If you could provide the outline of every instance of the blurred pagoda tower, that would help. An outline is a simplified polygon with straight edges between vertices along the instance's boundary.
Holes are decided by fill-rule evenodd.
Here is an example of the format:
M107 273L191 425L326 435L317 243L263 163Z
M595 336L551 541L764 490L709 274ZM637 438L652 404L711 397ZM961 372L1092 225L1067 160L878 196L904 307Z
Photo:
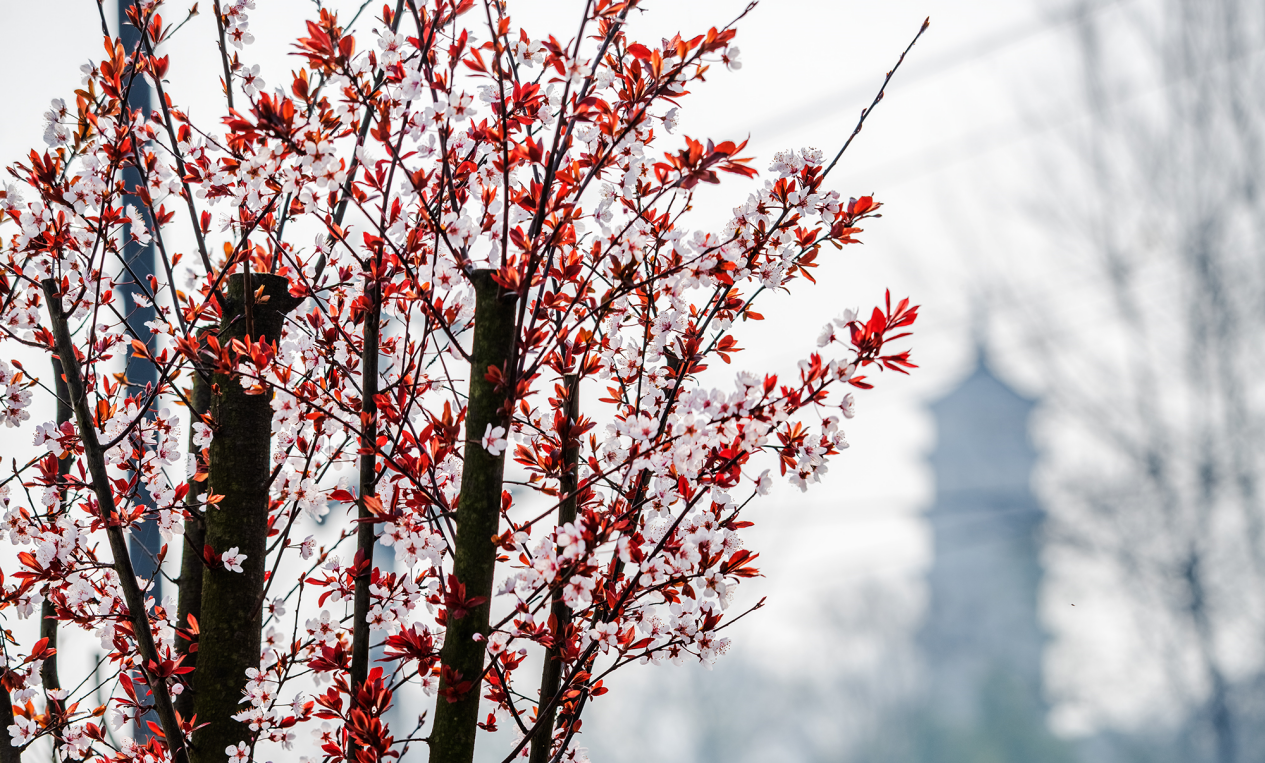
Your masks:
M928 574L929 606L918 639L925 669L922 701L913 717L915 757L923 763L995 762L1000 763L1054 763L1074 760L1070 747L1050 734L1046 725L1047 706L1042 688L1042 660L1046 637L1038 616L1038 592L1041 579L1038 538L1044 514L1029 486L1036 456L1029 434L1029 420L1035 403L1012 390L992 373L980 352L974 371L954 390L930 406L937 428L937 444L929 459L935 476L935 500L927 515L933 536L934 560Z

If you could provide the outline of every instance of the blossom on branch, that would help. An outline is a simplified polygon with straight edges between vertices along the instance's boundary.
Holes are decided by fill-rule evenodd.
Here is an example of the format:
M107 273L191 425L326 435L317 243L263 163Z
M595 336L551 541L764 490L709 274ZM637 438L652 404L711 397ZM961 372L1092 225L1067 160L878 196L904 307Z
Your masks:
M500 722L521 732L505 759L588 760L576 737L608 674L639 664L715 663L742 631L728 628L756 608L741 583L762 574L748 532L777 481L805 490L823 481L848 443L843 429L877 369L906 373L915 366L903 346L919 308L889 295L867 315L848 310L818 334L797 326L778 335L800 362L772 368L744 330L766 292L810 289L820 262L857 241L882 204L834 190L827 154L815 148L781 151L720 226L701 227L691 213L701 187L759 175L743 141L680 134L680 109L710 71L741 68L733 23L650 42L633 40L625 23L639 3L594 0L573 37L530 33L500 4L431 0L349 17L318 8L295 43L295 71L269 71L249 61L251 0L215 3L225 103L210 123L166 89L186 29L163 21L161 2L133 4L134 46L109 38L72 103L57 101L47 116L47 143L8 168L18 182L0 191L0 349L45 353L39 370L0 359L0 417L8 428L26 426L35 393L62 400L57 419L28 426L36 449L0 486L0 533L17 551L3 566L0 607L100 642L113 676L63 686L118 686L98 707L90 690L39 689L50 641L33 640L10 647L0 700L20 709L8 731L15 746L49 734L81 759L185 759L190 746L223 762L286 758L291 747L348 763L398 759L425 737L435 759L467 763ZM164 540L156 563L181 570L173 595L160 602L137 581L126 538L153 525ZM154 709L160 734L116 748L92 717L121 727ZM391 707L427 700L427 729L393 726ZM151 114L130 109L128 91L151 84L158 92ZM139 247L153 247L155 273L132 269ZM142 329L127 319L134 310L153 311Z
M241 573L243 570L241 563L248 557L244 554L240 553L238 547L233 547L222 554L221 559L224 567L230 571Z
M486 451L493 456L499 456L504 450L508 444L505 438L506 431L504 427L488 424L481 441L483 447Z

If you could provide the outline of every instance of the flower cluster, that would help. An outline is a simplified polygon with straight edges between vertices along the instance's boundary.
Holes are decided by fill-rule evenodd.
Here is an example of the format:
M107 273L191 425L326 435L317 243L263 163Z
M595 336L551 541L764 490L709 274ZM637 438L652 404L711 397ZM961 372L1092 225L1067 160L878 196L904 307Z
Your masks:
M0 417L7 428L17 427L31 417L26 410L32 401L31 383L24 383L25 379L22 371L14 369L10 364L0 360L0 386L3 390L0 400ZM8 328L10 331L23 329L34 325L33 317L28 314L16 319Z

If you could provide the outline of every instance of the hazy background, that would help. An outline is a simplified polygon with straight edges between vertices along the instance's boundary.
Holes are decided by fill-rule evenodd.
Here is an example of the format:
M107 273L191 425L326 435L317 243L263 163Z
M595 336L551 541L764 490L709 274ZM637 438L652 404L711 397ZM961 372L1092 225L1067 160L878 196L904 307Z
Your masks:
M872 193L887 206L858 246L824 256L817 288L769 303L761 333L748 333L740 366L759 368L789 363L844 308L877 304L886 287L923 305L913 344L920 370L863 394L847 432L852 446L813 492L783 491L761 508L747 546L760 552L765 577L743 584L741 601L770 603L735 629L735 647L710 673L693 667L628 669L593 706L582 739L597 761L1262 761L1262 619L1261 444L1262 203L1258 197L1265 142L1260 52L1265 41L1261 4L1244 0L830 0L769 0L739 27L742 71L713 73L683 104L681 132L720 139L746 138L761 171L777 149L812 145L833 153L926 15L933 21L830 183L846 196ZM10 162L39 146L47 102L78 87L80 63L100 57L100 25L92 0L0 0L0 70L6 73L0 123L0 161ZM304 0L257 0L250 53L270 87L289 80L288 47L316 6ZM184 31L169 74L174 98L216 114L219 62L205 12ZM745 2L649 2L630 34L650 40L725 24ZM1002 463L1016 510L1004 496L939 537L926 517L933 506L969 512L970 496L948 499L944 475L982 474ZM511 12L536 35L572 36L577 2L516 3ZM928 655L1001 655L1017 644L1018 657L982 679L963 678ZM741 182L728 182L698 206L715 225L746 195ZM957 390L983 363L997 387L980 382L933 418L928 406ZM983 609L956 625L932 615L959 594ZM941 690L951 683L971 712L945 714ZM1007 671L1030 671L1039 685L1013 689ZM937 652L950 629L962 626L952 650ZM174 3L163 15L178 21L188 3ZM1018 513L1028 524L997 534ZM28 445L0 440L0 454Z

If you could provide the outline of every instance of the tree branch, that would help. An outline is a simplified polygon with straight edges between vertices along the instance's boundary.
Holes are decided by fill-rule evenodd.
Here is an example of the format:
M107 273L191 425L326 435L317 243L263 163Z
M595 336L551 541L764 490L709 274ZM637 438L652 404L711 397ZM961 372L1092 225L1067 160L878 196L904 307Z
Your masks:
M55 351L60 360L77 424L101 519L105 525L113 560L113 566L128 609L138 652L143 661L141 669L145 676L160 722L174 761L184 763L188 761L184 738L165 679L158 677L154 671L162 661L155 645L142 593L139 588L131 562L126 539L115 517L117 509L104 458L87 401L79 366L66 317L61 308L58 280L51 278L41 281L55 342Z

